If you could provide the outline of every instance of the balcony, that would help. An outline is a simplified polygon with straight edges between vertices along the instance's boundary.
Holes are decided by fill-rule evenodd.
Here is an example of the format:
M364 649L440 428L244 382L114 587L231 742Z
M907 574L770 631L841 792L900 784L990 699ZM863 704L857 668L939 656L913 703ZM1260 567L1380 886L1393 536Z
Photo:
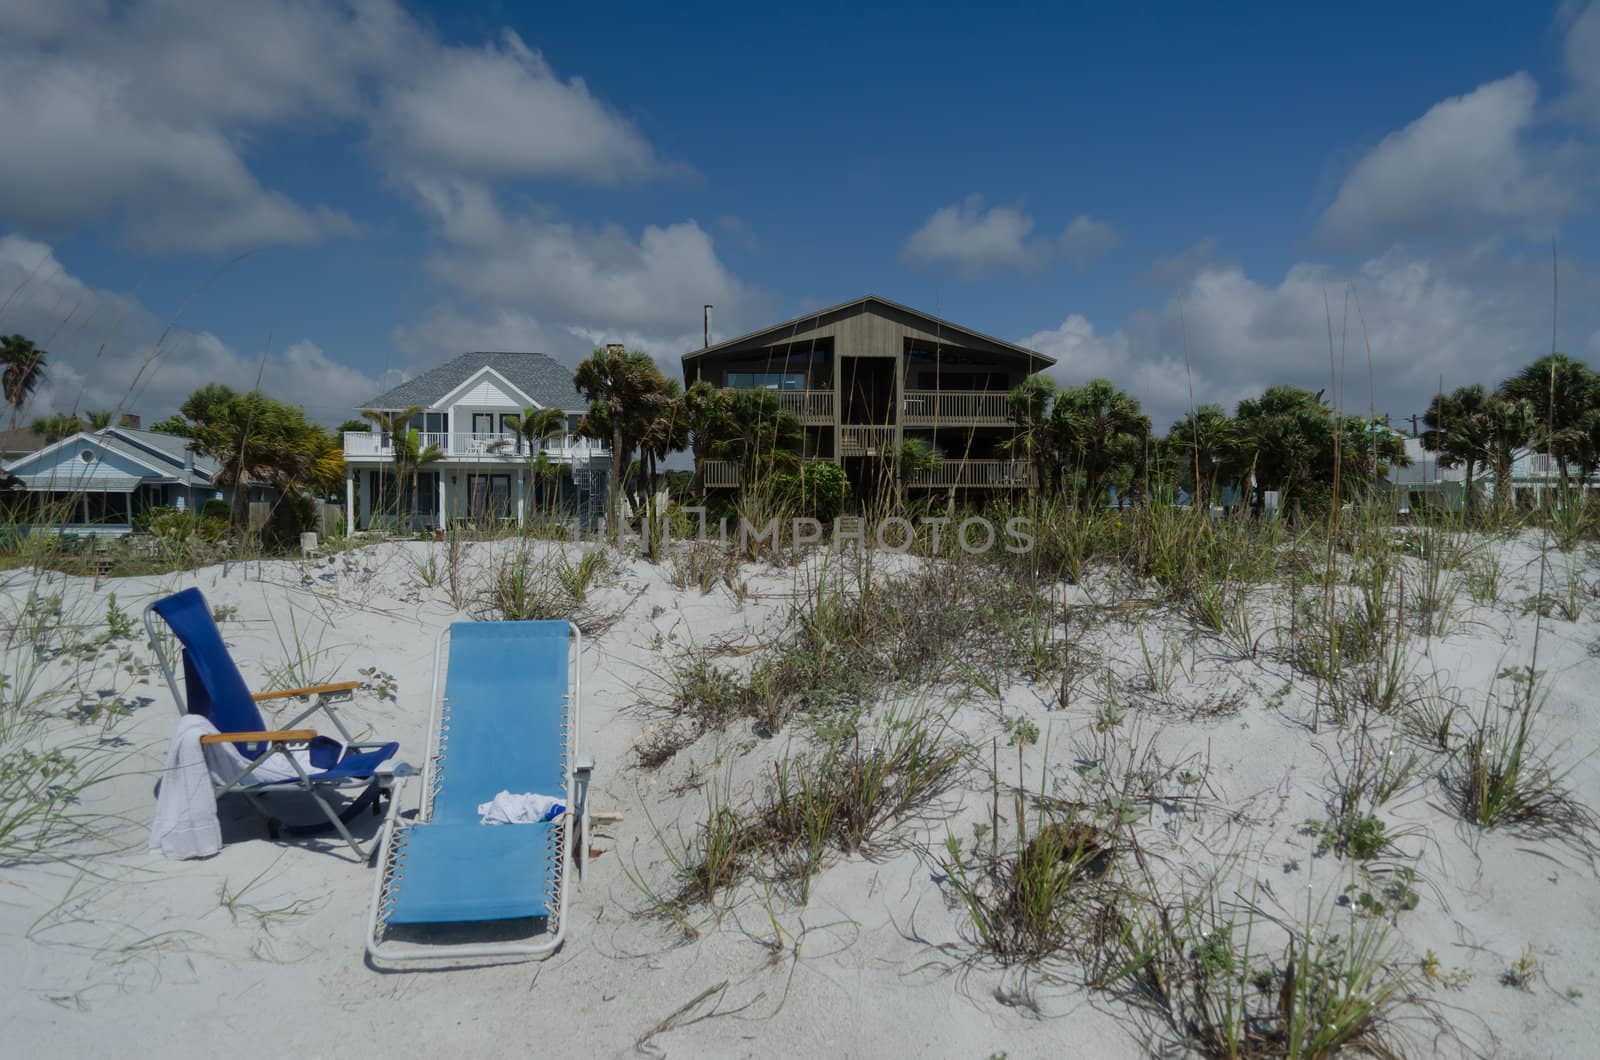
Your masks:
M551 461L567 463L580 456L609 457L609 449L601 442L572 435L554 435L542 441L537 450L530 450L528 441L515 435L459 433L451 434L426 432L417 435L422 451L436 445L445 455L446 461L526 463L537 452L544 452ZM348 458L393 459L393 437L385 433L351 431L344 434L344 455Z
M932 391L907 390L902 397L902 424L911 427L955 426L1009 426L1012 422L1008 407L1008 393L1001 391Z
M740 486L740 467L737 461L708 459L701 463L702 484L708 488L735 488Z
M943 460L932 468L908 470L905 477L906 484L913 487L1014 488L1030 488L1036 484L1034 469L1027 461L983 459L968 460Z
M831 425L834 421L834 394L832 390L769 390L765 391L774 396L781 407L796 417L802 425L813 426ZM741 392L735 388L724 388L724 393L735 394Z
M842 456L884 456L889 454L894 444L895 428L891 426L844 425L842 428L840 452Z

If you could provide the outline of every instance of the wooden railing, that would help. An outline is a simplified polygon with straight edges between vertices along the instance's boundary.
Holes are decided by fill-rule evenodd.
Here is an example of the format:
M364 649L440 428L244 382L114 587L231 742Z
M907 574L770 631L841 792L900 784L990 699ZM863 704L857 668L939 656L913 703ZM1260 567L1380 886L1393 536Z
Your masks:
M847 424L841 428L841 456L885 456L893 446L895 428L891 426L868 426Z
M737 461L708 459L701 462L702 484L708 488L740 487L740 467Z
M804 425L830 425L834 420L834 392L830 390L768 390L777 400L780 406L795 416ZM734 388L724 388L731 393L740 392Z
M1007 426L1011 421L1008 406L1008 394L1001 391L941 391L909 390L904 393L902 404L904 425L913 426L960 425L965 426Z
M1027 488L1035 484L1034 468L1025 461L982 459L966 460L944 459L932 468L907 470L905 481L908 486L921 487Z

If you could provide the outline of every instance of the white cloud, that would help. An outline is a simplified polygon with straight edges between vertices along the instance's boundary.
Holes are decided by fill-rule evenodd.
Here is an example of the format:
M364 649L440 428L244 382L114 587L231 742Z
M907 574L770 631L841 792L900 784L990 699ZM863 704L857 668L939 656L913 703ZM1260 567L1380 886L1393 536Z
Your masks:
M521 351L544 352L572 361L570 354L578 349L570 335L554 334L531 314L507 309L492 310L481 314L466 313L454 305L442 304L430 308L416 323L395 328L392 337L395 348L425 364L434 364L450 355L472 351Z
M1378 410L1399 417L1421 412L1441 382L1447 388L1478 382L1491 386L1549 348L1549 262L1540 255L1509 255L1497 244L1481 244L1451 257L1425 257L1398 248L1349 269L1311 263L1295 265L1276 284L1257 281L1235 265L1205 264L1158 309L1133 313L1117 330L1100 334L1083 314L1070 314L1060 327L1018 341L1060 359L1052 375L1073 385L1103 375L1139 396L1161 430L1186 411L1190 400L1184 346L1187 335L1196 404L1214 400L1228 407L1276 382L1334 391L1329 364L1328 314L1331 309L1336 359L1343 362L1344 406L1363 412L1375 401ZM1562 291L1577 306L1593 305L1600 296L1600 278L1579 261L1563 260ZM1563 348L1582 345L1595 320L1573 312L1562 338ZM1367 342L1372 349L1373 375L1367 369ZM1346 317L1346 291L1353 292Z
M973 194L960 203L939 208L908 239L902 252L902 261L915 266L954 264L967 274L974 274L996 267L1031 267L1041 262L1048 255L1048 248L1031 236L1034 220L1021 210L1003 206L984 208L982 195Z
M1456 232L1491 224L1512 224L1542 228L1557 221L1577 205L1576 187L1564 152L1545 150L1532 142L1539 88L1527 74L1520 73L1439 103L1404 128L1388 136L1353 167L1321 221L1324 233L1346 243Z
M308 242L356 230L347 215L327 206L297 202L259 182L247 159L266 133L351 126L364 130L389 175L408 183L419 178L552 178L607 182L665 171L646 138L591 93L582 78L560 79L542 57L509 31L483 48L446 44L391 0L214 0L201 6L154 0L111 7L97 0L61 0L56 4L8 5L0 14L0 124L6 131L6 154L28 164L0 167L0 216L32 235L64 232L109 216L122 221L128 241L137 249L219 251Z
M498 43L481 48L437 47L415 71L386 90L373 128L378 148L406 170L499 179L515 177L562 177L602 183L651 175L663 169L650 144L626 121L593 96L582 78L558 79L541 54L528 48L517 34L507 29Z
M1573 83L1567 104L1594 125L1600 128L1600 2L1594 2L1574 14L1567 28L1564 44L1564 55L1566 70Z
M1059 241L1063 253L1081 270L1117 245L1119 238L1113 226L1109 223L1081 213L1073 219L1062 233Z
M1216 249L1216 239L1207 237L1176 254L1157 258L1140 278L1142 283L1163 289L1179 290L1187 287L1203 271L1212 266L1212 258Z
M486 189L465 181L429 186L426 200L448 245L428 259L428 269L490 318L537 321L538 331L565 352L567 336L582 336L586 343L635 340L648 348L684 351L699 342L676 345L683 336L698 338L702 304L713 303L723 331L756 325L767 299L734 276L719 259L712 236L693 219L666 225L647 225L636 238L618 226L590 228L531 214L506 215Z
M167 415L203 382L221 382L241 390L260 385L274 397L303 406L313 418L335 423L351 414L352 408L382 390L380 380L332 359L310 340L300 340L264 358L233 349L212 333L175 327L162 339L165 322L128 296L88 286L63 268L49 245L12 235L0 236L0 291L6 291L10 301L0 313L0 333L24 333L48 351L47 380L24 412L24 420L56 411L115 409L140 413L149 422Z

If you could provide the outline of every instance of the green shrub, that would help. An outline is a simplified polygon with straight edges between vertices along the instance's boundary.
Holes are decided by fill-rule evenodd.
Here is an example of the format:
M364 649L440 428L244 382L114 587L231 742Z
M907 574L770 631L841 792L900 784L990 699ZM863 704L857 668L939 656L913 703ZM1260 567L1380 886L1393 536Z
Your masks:
M772 476L773 500L799 514L813 517L828 524L842 513L849 486L843 470L839 465L822 461L804 464L799 473L785 473Z

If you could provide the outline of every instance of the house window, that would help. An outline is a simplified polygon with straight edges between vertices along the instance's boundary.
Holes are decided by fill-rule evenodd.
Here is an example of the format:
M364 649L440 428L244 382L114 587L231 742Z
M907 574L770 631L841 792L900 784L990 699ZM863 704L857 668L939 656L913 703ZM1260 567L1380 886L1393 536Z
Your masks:
M804 372L741 371L729 371L726 375L726 386L733 389L804 390L806 386L806 376Z
M447 412L423 412L414 416L411 422L411 428L425 434L434 434L443 435L447 430Z
M511 482L509 474L467 474L467 482L470 517L475 521L509 518L511 508Z
M477 435L490 435L494 434L495 414L491 413L472 413L472 434Z

